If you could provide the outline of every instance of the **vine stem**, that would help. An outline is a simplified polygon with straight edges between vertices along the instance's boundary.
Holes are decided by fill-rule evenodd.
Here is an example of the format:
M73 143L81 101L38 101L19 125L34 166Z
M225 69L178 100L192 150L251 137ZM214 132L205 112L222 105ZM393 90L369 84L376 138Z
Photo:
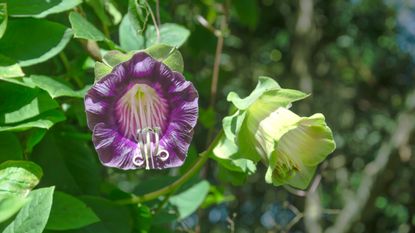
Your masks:
M215 53L215 57L213 71L211 87L211 93L210 106L214 106L216 98L217 92L217 88L219 76L219 71L224 40L223 34L226 27L226 16L223 16L222 21L221 19L220 33L214 34L217 36L218 40Z
M190 169L186 171L186 173L177 180L171 184L158 190L145 194L141 196L135 196L135 195L130 198L116 201L116 203L123 205L136 204L156 199L156 198L166 195L175 191L179 188L197 173L207 160L214 147L221 137L224 131L221 131L216 137L214 141L210 145L206 151L202 152L197 160Z
M151 7L147 1L145 1L146 7L147 7L153 22L155 29L157 37L157 43L161 42L160 41L160 32L158 23L152 10Z
M157 23L159 27L161 25L160 14L160 5L159 0L156 0L156 9Z

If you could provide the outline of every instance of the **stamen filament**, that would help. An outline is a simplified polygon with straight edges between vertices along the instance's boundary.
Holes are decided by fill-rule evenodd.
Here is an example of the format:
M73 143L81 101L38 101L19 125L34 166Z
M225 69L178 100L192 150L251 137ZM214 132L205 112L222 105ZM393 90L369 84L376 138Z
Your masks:
M149 158L151 159L151 167L154 168L155 166L154 162L154 158L158 158L162 161L166 161L169 157L169 151L162 149L161 151L159 146L160 140L160 136L159 134L161 130L159 126L154 128L150 128L138 129L136 135L134 137L138 144L137 150L140 150L142 157L144 154L144 159L141 163L137 161L138 155L133 157L133 163L137 166L141 166L145 161L145 169L150 169ZM151 135L154 134L154 150L151 150L151 146L152 140Z

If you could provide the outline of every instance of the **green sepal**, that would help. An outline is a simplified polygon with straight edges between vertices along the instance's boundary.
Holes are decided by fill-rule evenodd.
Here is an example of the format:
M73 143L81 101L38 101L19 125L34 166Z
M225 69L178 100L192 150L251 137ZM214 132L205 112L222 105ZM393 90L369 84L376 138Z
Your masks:
M227 136L222 135L220 139L217 142L210 156L212 158L224 167L229 170L242 173L249 175L255 173L256 167L255 163L250 160L244 158L239 154L237 145L226 137Z
M165 44L157 44L155 45L143 50L155 59L163 63L169 67L171 69L180 73L183 73L184 67L183 57L182 56L178 49Z
M183 62L183 58L180 52L176 48L166 45L162 44L158 44L146 49L138 51L130 52L126 54L116 50L112 50L107 52L103 57L103 62L96 62L94 70L95 76L95 81L99 80L103 77L111 73L112 69L119 64L127 61L132 58L133 55L138 52L144 52L148 54L155 59L163 63L167 66L174 71L182 73L184 68Z
M103 77L107 75L112 72L112 67L109 66L104 63L100 62L96 62L94 67L95 81L97 81L101 79Z

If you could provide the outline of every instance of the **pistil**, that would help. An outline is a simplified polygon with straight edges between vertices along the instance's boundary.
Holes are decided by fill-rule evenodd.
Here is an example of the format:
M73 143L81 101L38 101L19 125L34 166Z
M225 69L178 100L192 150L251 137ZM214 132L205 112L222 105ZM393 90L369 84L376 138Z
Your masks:
M155 168L154 159L159 159L162 161L166 161L169 157L169 153L167 150L161 149L159 144L160 140L160 127L150 128L148 127L143 129L138 129L136 134L134 138L137 143L137 151L134 156L132 160L134 165L138 167L142 166L145 162L145 169L150 169L150 159L151 161L151 168ZM152 144L154 144L154 150L152 150ZM151 139L153 134L154 140Z

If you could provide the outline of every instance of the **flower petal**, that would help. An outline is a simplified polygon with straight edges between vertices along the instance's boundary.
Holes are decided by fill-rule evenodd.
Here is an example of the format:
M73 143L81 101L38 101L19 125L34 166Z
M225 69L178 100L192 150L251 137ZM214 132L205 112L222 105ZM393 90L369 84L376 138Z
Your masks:
M170 103L172 107L170 115L170 123L160 142L161 146L171 153L167 164L164 165L167 167L176 167L181 165L185 160L187 151L193 135L193 129L197 123L198 111L198 94L191 82L185 81L182 75L176 72L173 72L175 77L176 86L170 90L169 89Z
M297 123L297 127L290 130L282 136L278 145L278 150L283 151L288 154L293 158L299 158L305 166L316 166L326 158L335 148L335 144L332 133L329 127L326 125L324 117L322 114L315 114L309 117L304 117Z
M138 53L136 53L130 60L124 63L122 63L128 71L128 75L129 75L134 78L148 78L153 76L154 69L157 61L147 54L142 52Z
M186 81L181 74L170 70L167 66L143 52L138 52L129 60L114 67L111 73L96 82L88 92L85 98L85 107L87 115L89 128L93 131L93 142L102 163L107 166L120 168L125 170L141 168L152 169L159 169L179 166L184 162L189 145L193 135L193 129L196 125L198 113L198 94L191 82ZM143 139L143 130L147 130L146 139ZM161 109L165 117L159 116ZM142 150L148 146L150 150ZM157 128L162 131L152 131ZM124 118L127 114L130 118ZM159 141L159 147L155 144ZM141 132L139 137L137 132Z
M135 154L140 152L137 149L137 144L130 140L121 136L118 132L107 126L103 123L100 123L95 126L93 133L93 141L95 148L98 153L101 162L105 165L111 167L116 167L125 170L132 169L136 169L136 167L133 163L133 158Z

